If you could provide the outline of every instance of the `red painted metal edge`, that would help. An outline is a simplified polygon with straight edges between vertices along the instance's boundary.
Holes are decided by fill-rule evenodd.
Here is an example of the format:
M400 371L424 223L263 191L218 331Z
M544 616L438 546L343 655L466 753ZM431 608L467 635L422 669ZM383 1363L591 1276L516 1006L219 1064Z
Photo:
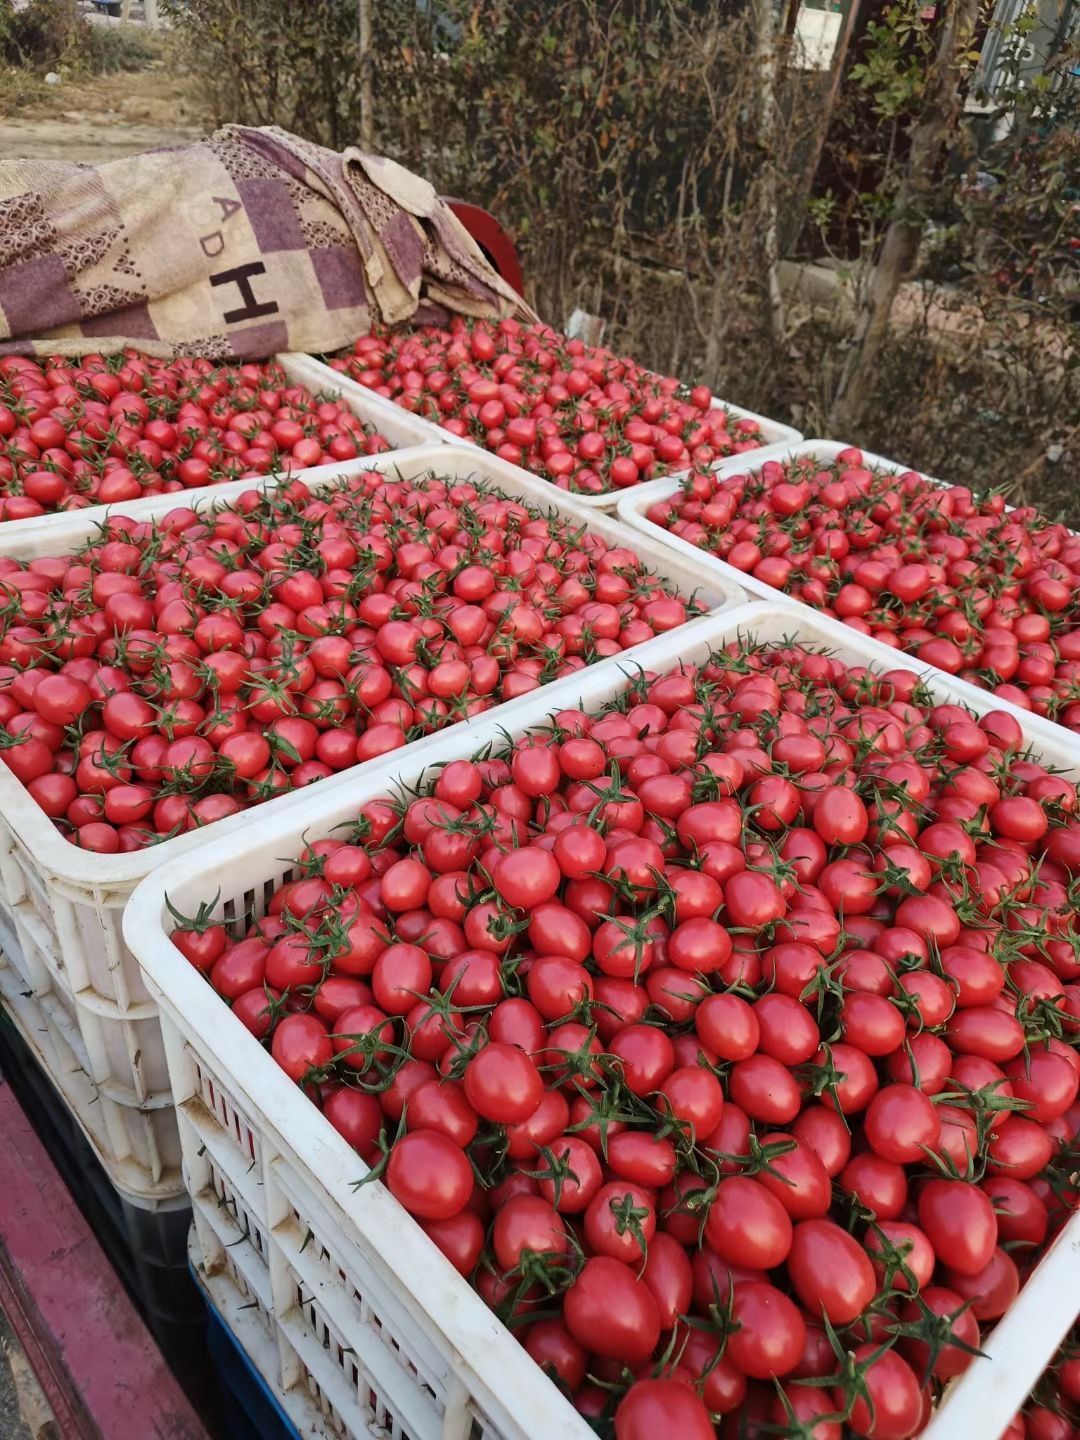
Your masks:
M0 1307L31 1369L51 1412L62 1440L101 1440L100 1432L87 1414L62 1365L42 1338L44 1327L31 1297L26 1293L14 1274L5 1249L0 1243Z
M4 1155L3 1202L0 1206L0 1301L68 1440L207 1440L204 1428L177 1383L11 1091L0 1076L0 1154Z

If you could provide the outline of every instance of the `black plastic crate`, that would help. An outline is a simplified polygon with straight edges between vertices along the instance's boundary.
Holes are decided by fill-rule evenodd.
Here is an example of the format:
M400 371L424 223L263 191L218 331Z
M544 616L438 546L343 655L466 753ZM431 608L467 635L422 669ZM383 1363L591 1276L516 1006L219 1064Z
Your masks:
M186 1354L200 1349L205 1315L202 1298L192 1282L187 1263L187 1238L192 1215L189 1204L153 1211L136 1206L114 1189L78 1124L46 1074L42 1071L8 1016L0 1008L0 1069L125 1287L182 1383L188 1380Z

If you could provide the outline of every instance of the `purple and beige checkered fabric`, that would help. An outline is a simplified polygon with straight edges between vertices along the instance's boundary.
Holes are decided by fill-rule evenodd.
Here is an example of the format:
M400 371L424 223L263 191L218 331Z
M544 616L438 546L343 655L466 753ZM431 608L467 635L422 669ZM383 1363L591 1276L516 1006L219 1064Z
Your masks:
M42 161L0 161L0 353L82 354L133 345L154 355L196 354L214 358L258 359L281 350L328 351L342 347L376 323L399 324L420 312L426 319L454 312L477 316L534 318L519 296L493 271L465 229L428 183L389 160L350 149L337 154L275 128L227 127L194 146L155 151L94 166Z

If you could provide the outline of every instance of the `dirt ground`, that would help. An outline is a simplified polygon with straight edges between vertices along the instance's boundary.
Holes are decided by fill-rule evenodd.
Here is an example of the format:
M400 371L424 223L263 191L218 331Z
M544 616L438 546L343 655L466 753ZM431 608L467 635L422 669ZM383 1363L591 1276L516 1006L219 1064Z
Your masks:
M166 60L142 71L62 79L58 85L39 85L8 114L0 110L0 157L100 162L153 148L189 143L207 130L185 78L172 75Z
M0 1310L0 1435L6 1440L60 1440L60 1433L46 1398L6 1316Z

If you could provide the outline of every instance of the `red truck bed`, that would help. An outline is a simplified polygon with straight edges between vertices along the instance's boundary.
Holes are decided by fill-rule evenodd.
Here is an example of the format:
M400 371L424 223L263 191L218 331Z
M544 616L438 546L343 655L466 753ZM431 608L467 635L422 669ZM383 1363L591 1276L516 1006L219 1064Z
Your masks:
M0 1302L9 1353L5 1373L0 1376L0 1405L10 1412L4 1433L26 1434L38 1440L208 1440L204 1430L9 1087L0 1076L0 1153L3 1157L3 1204L0 1208Z

